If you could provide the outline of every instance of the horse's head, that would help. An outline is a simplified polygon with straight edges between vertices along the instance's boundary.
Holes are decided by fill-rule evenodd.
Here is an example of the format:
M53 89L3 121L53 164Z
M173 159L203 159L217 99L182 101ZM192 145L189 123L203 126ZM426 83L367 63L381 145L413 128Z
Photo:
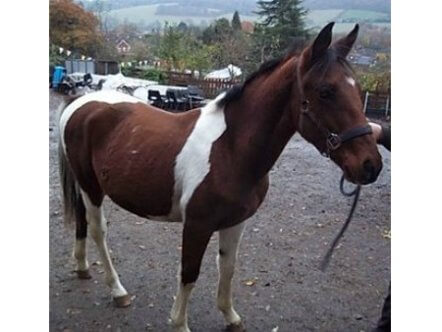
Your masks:
M358 33L358 25L345 37L331 44L333 23L329 23L318 35L312 45L303 50L298 62L296 92L302 96L301 100L293 108L297 114L296 118L298 130L305 139L311 143L321 152L329 156L344 172L346 178L352 182L362 184L367 184L375 181L382 167L381 157L363 111L360 87L348 62L345 60L355 41Z

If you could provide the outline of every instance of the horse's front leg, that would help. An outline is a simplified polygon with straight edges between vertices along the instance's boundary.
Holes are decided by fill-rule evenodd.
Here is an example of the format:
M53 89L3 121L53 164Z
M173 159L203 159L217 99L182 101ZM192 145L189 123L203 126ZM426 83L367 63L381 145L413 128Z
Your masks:
M233 308L231 284L234 272L238 249L245 223L243 222L239 224L224 230L219 231L219 252L217 256L217 263L219 272L219 276L217 298L217 305L223 314L228 326L228 330L239 331L244 331L240 316L237 313Z
M183 234L182 253L181 268L178 274L178 290L171 312L171 324L176 332L190 332L187 321L187 306L192 290L199 275L202 258L213 231L207 229L207 224L203 222L199 223L189 220L187 220L184 225Z

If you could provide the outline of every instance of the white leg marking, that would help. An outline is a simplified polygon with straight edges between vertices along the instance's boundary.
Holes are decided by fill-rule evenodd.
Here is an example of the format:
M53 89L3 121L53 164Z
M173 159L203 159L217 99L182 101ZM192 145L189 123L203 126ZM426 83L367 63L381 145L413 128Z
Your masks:
M174 173L175 181L174 187L173 204L170 214L171 218L179 216L184 221L186 207L198 185L202 182L210 170L210 156L213 144L223 133L226 129L224 109L218 107L217 102L225 94L222 94L213 101L201 109L201 113L197 121L193 130L187 139L182 149L176 158Z
M217 263L219 272L219 276L217 298L217 306L222 312L227 323L236 325L241 322L241 318L236 312L233 307L232 298L231 284L234 272L235 264L239 245L245 224L245 221L239 224L224 230L219 231L219 251L217 258Z
M351 77L346 77L346 81L353 87L356 85L356 81Z
M84 271L88 270L89 266L87 259L86 246L86 238L82 239L75 239L75 243L73 253L73 255L76 260L76 271Z
M123 296L128 294L127 292L120 282L118 275L113 266L109 253L106 241L107 233L107 225L103 213L102 207L97 207L92 204L85 192L81 191L86 210L86 217L89 227L91 236L94 240L96 244L102 260L106 275L106 283L111 289L111 293L114 298Z
M178 279L178 291L170 314L171 318L171 324L175 332L190 332L187 321L187 307L190 296L195 284L196 283L192 283L185 285L182 284L180 276L181 274L179 270Z
M138 99L129 95L112 90L104 90L96 92L87 94L80 97L67 106L63 112L60 118L59 126L61 138L61 142L63 146L64 151L66 154L66 148L65 144L64 135L65 129L68 121L75 111L84 105L89 102L96 101L103 102L111 104L124 102L133 103L142 103L147 104L142 100Z

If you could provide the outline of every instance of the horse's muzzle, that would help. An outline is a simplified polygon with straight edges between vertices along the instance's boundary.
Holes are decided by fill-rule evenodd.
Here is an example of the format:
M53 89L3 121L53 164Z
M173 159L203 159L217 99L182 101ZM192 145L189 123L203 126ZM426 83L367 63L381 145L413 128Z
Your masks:
M362 167L362 174L363 172L361 184L369 184L375 182L382 168L382 163L379 163L379 166L376 167L374 162L369 159L368 159L363 162Z
M378 157L367 158L361 162L357 162L357 159L352 159L353 163L349 160L342 165L342 170L343 168L345 179L353 183L364 185L372 183L376 181L380 172L382 169L382 160Z

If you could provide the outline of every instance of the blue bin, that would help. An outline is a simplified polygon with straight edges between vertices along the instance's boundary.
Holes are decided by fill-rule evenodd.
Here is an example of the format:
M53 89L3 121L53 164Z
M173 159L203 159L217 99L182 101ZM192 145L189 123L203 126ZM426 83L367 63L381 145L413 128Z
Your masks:
M64 67L60 66L56 66L54 69L54 71L52 81L52 85L53 89L57 89L59 85L60 84L61 84L63 80L66 75L66 70Z

